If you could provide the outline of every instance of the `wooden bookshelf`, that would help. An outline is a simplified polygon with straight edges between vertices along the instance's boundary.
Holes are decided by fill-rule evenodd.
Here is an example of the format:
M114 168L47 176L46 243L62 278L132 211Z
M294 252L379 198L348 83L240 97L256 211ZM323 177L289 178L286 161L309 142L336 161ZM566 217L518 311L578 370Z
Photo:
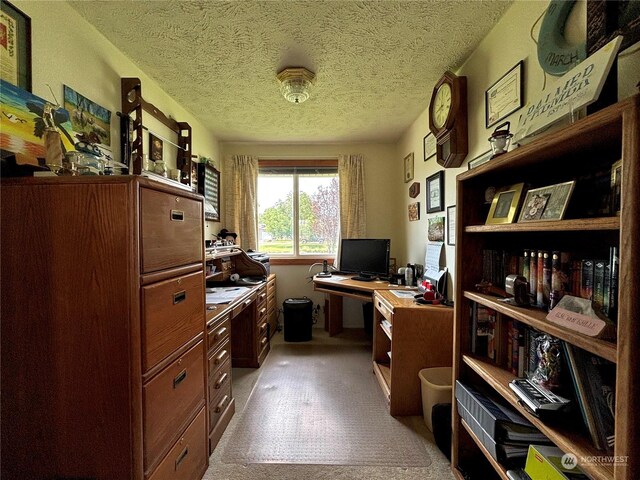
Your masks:
M480 450L486 458L496 471L502 480L509 480L507 474L507 469L494 459L489 452L464 419L461 419L461 424L470 436L478 446Z
M640 295L640 245L640 94L591 115L569 126L541 136L527 144L457 176L456 265L453 370L453 378L472 386L491 388L545 434L561 449L578 457L581 468L594 480L632 480L640 477L640 410L634 407L640 396ZM473 301L499 312L499 323L513 319L558 338L616 364L615 446L613 453L596 449L587 430L537 418L520 406L517 397L508 386L515 376L488 358L471 355L471 309ZM502 302L494 296L477 293L475 287L483 277L483 250L504 249L521 252L530 248L575 252L583 258L602 258L602 252L611 246L617 247L619 254L617 340L610 341L589 337L549 322L543 309L517 307ZM523 182L533 189L577 179L574 197L585 178L609 170L618 160L622 160L621 207L619 215L604 215L596 218L580 213L580 204L574 203L567 220L485 225L487 212L483 202L486 187L498 188ZM506 470L490 456L453 408L452 471L460 479L458 470L471 459L486 457L495 472L495 478L505 478ZM627 460L614 464L596 463L590 459L612 455Z

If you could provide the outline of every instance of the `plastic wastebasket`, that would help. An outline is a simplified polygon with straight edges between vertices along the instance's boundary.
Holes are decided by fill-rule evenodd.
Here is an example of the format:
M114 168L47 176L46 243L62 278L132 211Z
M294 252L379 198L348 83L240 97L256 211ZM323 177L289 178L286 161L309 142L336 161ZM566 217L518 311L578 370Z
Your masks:
M432 419L432 410L433 406L439 403L451 403L452 387L452 367L435 367L423 369L419 371L419 376L421 383L422 402L424 421L429 430L433 432Z

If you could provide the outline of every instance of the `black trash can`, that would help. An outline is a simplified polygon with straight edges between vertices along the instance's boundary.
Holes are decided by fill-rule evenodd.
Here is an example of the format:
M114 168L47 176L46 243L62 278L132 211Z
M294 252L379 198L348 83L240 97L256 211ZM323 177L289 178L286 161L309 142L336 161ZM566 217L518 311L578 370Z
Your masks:
M284 322L284 340L288 342L297 342L308 341L312 339L312 314L313 302L309 299L305 297L303 298L291 298L287 299L283 302Z

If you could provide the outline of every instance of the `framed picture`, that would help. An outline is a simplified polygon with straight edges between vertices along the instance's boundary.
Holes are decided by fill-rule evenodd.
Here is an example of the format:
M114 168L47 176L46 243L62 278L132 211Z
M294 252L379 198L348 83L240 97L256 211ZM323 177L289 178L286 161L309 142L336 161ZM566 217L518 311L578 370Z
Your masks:
M406 183L414 179L414 156L413 152L409 153L404 159L404 182Z
M420 219L420 202L415 202L408 205L408 209L409 221L416 221Z
M429 241L440 242L444 241L444 216L436 216L438 217L428 218L428 229L427 238Z
M149 155L150 159L154 161L163 161L163 141L150 132L149 134L149 150L150 154Z
M423 139L423 145L424 161L426 161L430 158L436 155L436 138L432 133L428 133Z
M562 220L565 212L576 181L570 181L562 183L534 189L528 191L524 201L522 210L519 217L518 222Z
M476 157L468 162L468 169L470 170L488 162L491 159L492 155L492 151L490 150Z
M447 245L455 245L456 223L456 206L452 205L447 207Z
M415 198L419 195L420 191L420 183L418 182L413 182L409 188L409 195L411 198Z
M74 133L77 134L78 138L82 138L89 143L100 144L110 148L111 145L111 130L110 126L111 116L111 112L107 109L80 94L67 85L63 85L64 108L69 112Z
M520 61L504 75L485 92L485 108L486 128L490 127L517 110L523 106L523 61Z
M426 187L427 213L431 213L444 211L444 171L440 169L440 171L426 178Z
M21 11L6 1L1 1L0 6L0 78L29 92L32 90L31 39L31 19Z
M520 183L499 189L495 194L493 198L487 219L486 224L499 224L512 223L515 219L517 210L519 206L524 186L524 183Z

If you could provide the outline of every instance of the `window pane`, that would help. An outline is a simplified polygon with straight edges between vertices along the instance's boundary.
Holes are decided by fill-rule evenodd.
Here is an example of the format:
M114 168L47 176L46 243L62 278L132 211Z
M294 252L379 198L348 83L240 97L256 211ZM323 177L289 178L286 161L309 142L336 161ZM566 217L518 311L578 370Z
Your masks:
M259 175L258 182L258 250L265 253L294 255L293 238L293 175Z
M336 252L337 235L339 226L339 218L338 179L337 174L309 175L300 174L298 180L299 196L298 200L299 210L298 222L299 242L299 255L320 254L332 254Z

